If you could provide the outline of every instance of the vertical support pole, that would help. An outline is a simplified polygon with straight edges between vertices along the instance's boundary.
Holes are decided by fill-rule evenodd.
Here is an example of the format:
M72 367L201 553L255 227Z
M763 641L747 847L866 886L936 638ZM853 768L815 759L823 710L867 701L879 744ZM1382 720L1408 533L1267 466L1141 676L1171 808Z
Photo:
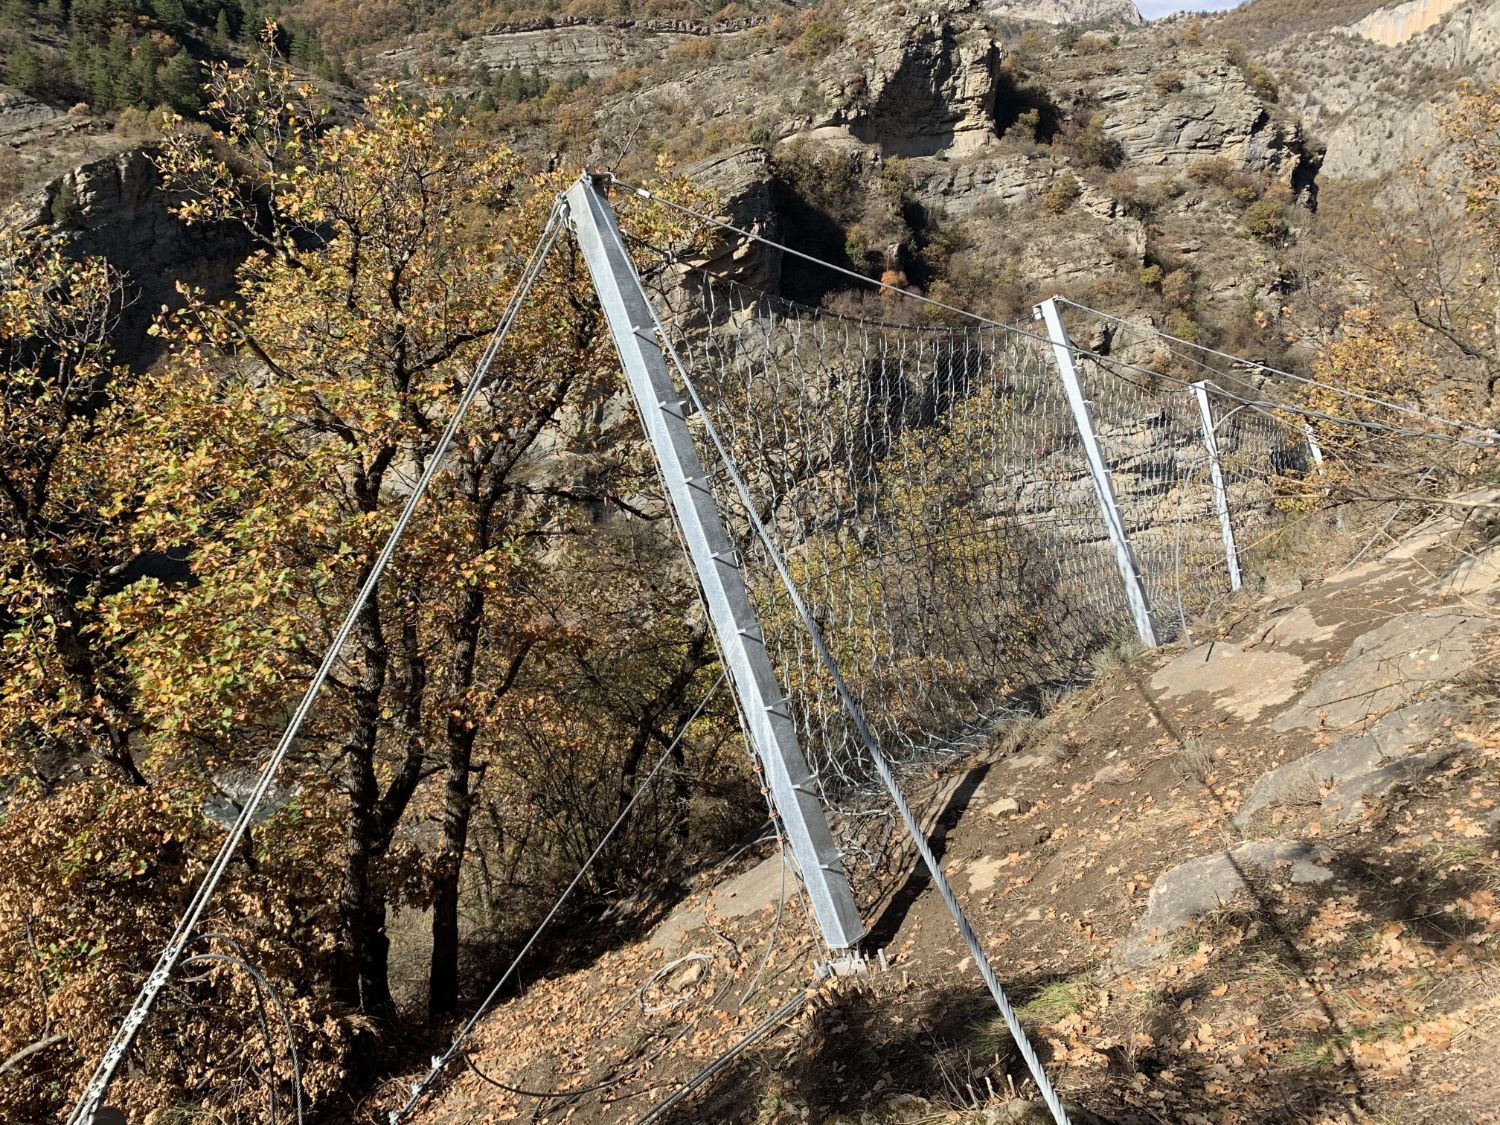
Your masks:
M1320 476L1327 474L1324 465L1324 457L1320 446L1316 439L1315 432L1311 424L1304 424L1302 428L1315 471ZM1334 516L1335 526L1338 531L1344 531L1344 517L1342 508L1336 508ZM1331 487L1324 487L1324 497L1331 495Z
M1201 423L1204 446L1209 459L1212 488L1223 541L1232 593L1241 590L1242 581L1231 519L1218 451L1212 410L1207 391L1208 384L1205 380L1193 383L1190 388L1197 405Z
M1310 424L1304 424L1302 428L1316 471L1321 475L1323 471L1324 457L1315 436L1315 432Z
M1073 349L1054 298L1044 302L1034 310L1037 318L1044 321L1053 349L1055 360L1082 443L1091 476L1124 586L1127 601L1141 641L1147 647L1157 647L1158 641L1151 618L1149 602L1119 509L1110 474L1098 442L1091 413L1074 360Z
M828 946L839 951L852 948L866 932L798 739L792 715L778 684L733 545L720 516L688 426L684 400L672 377L654 332L652 315L606 195L587 174L565 194L572 223L684 539L700 583L705 605L785 833L802 873L813 911Z

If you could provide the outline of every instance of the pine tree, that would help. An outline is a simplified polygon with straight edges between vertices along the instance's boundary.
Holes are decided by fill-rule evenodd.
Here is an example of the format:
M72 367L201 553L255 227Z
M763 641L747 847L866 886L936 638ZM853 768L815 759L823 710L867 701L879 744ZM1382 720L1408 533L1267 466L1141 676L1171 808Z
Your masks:
M221 7L217 15L215 29L215 42L220 46L227 46L233 38L232 28L227 9Z
M116 30L111 36L106 46L96 54L89 76L89 81L97 107L105 109L120 108L135 101L135 85L131 69L131 55L130 44L123 31Z
M24 30L30 25L32 17L30 5L26 0L5 0L0 5L0 27L19 30Z
M158 21L175 36L188 28L189 22L186 10L181 0L151 0L151 8Z
M66 229L75 226L81 218L82 212L72 180L64 177L50 204L49 211L51 221L55 226Z
M183 48L175 54L160 73L160 88L162 97L174 110L186 116L193 116L201 111L203 104L201 93L202 78L200 64Z
M518 64L514 64L506 71L499 84L498 93L501 100L514 103L522 101L524 97L524 75Z
M23 47L13 51L5 69L5 79L8 83L29 93L36 94L41 93L41 66L40 59L36 51L29 47Z
M122 98L122 105L136 105L146 108L154 107L162 99L157 75L162 63L160 50L152 37L146 36L137 45L132 53L129 70L130 92L128 99Z

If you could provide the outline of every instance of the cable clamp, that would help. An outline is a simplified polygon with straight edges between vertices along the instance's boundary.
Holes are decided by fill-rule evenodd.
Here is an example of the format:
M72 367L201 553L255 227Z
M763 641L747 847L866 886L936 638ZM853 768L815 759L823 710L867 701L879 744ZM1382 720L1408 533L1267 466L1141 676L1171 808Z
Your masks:
M815 971L818 979L826 979L859 975L870 971L872 966L870 958L855 949L842 950L842 956L835 956L817 966ZM882 948L877 954L879 967L883 971L888 970L889 964Z

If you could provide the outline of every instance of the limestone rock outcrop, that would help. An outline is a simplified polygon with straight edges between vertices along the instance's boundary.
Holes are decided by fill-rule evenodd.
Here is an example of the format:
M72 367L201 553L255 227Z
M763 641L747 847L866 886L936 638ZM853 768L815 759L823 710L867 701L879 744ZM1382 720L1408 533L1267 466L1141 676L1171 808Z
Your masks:
M1397 46L1433 26L1446 14L1462 4L1465 0L1408 0L1408 2L1375 11L1356 22L1351 29L1355 34L1386 47Z
M1245 169L1264 171L1275 179L1289 179L1303 158L1301 126L1277 114L1252 91L1242 72L1220 51L1181 52L1174 61L1175 82L1151 82L1147 68L1125 72L1117 80L1101 82L1092 94L1107 118L1106 132L1121 145L1129 162L1181 170L1196 161L1217 157Z
M1283 80L1283 103L1327 144L1322 172L1329 177L1350 180L1376 178L1408 165L1414 158L1431 158L1438 133L1437 113L1462 80L1480 83L1500 81L1500 6L1488 0L1472 0L1454 5L1443 0L1419 0L1378 11L1351 27L1292 39L1268 53L1267 61Z
M987 0L986 10L997 17L1012 20L1025 20L1052 24L1139 25L1145 22L1141 12L1131 0Z
M734 226L775 240L781 236L779 220L774 204L771 187L772 172L770 154L764 147L751 145L731 150L682 169L683 174L719 194L718 213ZM745 240L734 240L713 248L706 264L715 273L768 292L774 292L779 288L782 254L774 248Z
M998 44L968 4L958 3L942 7L882 7L849 25L845 45L831 57L822 86L831 110L808 134L815 139L833 142L846 137L888 156L965 155L986 147L995 140L994 111L1001 52Z
M9 202L8 196L28 193L71 167L129 145L112 132L109 122L83 112L69 112L46 104L15 88L0 85L0 207Z
M189 228L170 213L170 200L148 146L139 146L80 165L20 201L20 226L24 229L52 223L53 203L66 186L73 196L78 211L68 230L61 232L72 254L100 256L128 275L131 301L122 315L115 342L124 359L141 359L149 349L146 329L161 306L177 304L176 284L198 286L214 297L229 293L235 269L252 248L248 231L226 224Z

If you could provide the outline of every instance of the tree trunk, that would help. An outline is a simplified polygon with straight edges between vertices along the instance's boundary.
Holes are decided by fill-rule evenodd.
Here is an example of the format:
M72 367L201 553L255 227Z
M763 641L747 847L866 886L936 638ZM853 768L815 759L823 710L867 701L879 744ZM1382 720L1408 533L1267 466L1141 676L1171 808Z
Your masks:
M346 787L350 808L345 835L345 862L338 895L339 949L335 955L334 984L336 997L351 1008L379 1018L390 1015L393 1007L388 978L389 942L385 932L386 911L383 896L374 884L373 868L383 849L379 786L374 767L379 728L381 695L385 682L388 659L377 598L372 598L362 613L355 633L363 661L352 699L351 730L343 748Z
M470 786L473 738L473 728L455 738L451 727L460 720L450 718L449 760L443 814L443 846L435 866L429 993L429 1016L436 1019L457 1009L459 986L459 903L462 868L472 805Z
M434 868L434 889L429 990L429 1017L437 1019L458 1008L459 978L459 903L462 869L472 811L472 759L477 727L466 696L472 686L485 604L483 589L477 585L465 592L454 629L454 647L446 728L447 768L442 821L443 843Z

